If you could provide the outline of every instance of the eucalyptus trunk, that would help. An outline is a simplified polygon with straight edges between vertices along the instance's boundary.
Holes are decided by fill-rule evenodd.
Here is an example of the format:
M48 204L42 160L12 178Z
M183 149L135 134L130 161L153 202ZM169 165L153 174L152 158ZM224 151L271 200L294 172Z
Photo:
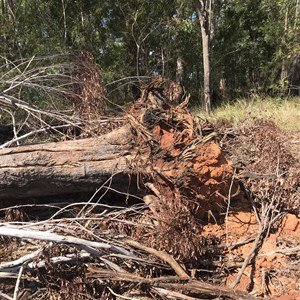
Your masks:
M202 44L203 66L204 76L203 80L204 88L203 94L204 102L205 109L207 113L211 113L211 81L210 52L211 26L212 5L211 0L196 0L195 3L201 29Z

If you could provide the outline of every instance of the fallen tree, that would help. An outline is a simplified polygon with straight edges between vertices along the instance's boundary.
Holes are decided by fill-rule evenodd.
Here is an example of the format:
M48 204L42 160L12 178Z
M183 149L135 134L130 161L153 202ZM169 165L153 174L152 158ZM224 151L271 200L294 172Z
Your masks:
M141 98L128 109L125 115L128 124L99 137L53 143L39 144L4 149L0 150L0 175L2 179L0 185L0 199L33 197L54 195L78 192L93 192L107 180L113 176L112 184L124 191L128 190L128 178L137 173L149 195L145 195L144 200L155 214L160 214L171 207L185 204L198 216L202 217L220 210L227 201L229 193L235 193L236 189L232 183L233 170L231 163L227 161L218 144L213 141L215 135L212 129L195 123L192 117L185 107L188 102L188 97L184 99L178 99L180 93L174 94L174 83L166 82L159 78L155 78L150 84L144 87Z
M93 192L104 182L114 174L121 174L127 169L130 162L135 156L130 133L130 127L126 126L101 137L53 143L31 145L4 149L0 149L0 175L1 179L0 188L0 199L33 197L54 195L78 192ZM123 178L119 175L118 180Z
M22 94L11 91L0 95L1 108L11 117L11 125L0 127L0 245L0 296L9 299L47 298L56 299L116 299L123 298L138 299L196 299L220 297L224 299L254 299L240 288L262 297L273 295L273 273L281 282L282 259L278 270L272 256L272 265L261 268L263 260L275 253L292 257L299 249L296 241L290 240L290 234L299 228L293 217L286 217L286 227L279 227L283 211L282 204L299 212L298 163L284 147L282 134L272 122L256 122L252 126L246 123L234 129L228 122L218 121L213 125L203 120L195 121L186 108L188 101L180 85L157 78L143 87L141 97L117 118L102 115L106 110L105 90L99 83L98 69L92 66L90 56L82 55L78 62L84 61L74 74L77 79L72 85L74 93L64 90L65 100L60 103L74 107L74 111L48 106L47 110L16 98ZM268 249L268 238L277 231L279 241L291 246ZM298 272L284 264L291 278L298 282ZM289 239L282 240L281 232L288 229ZM129 196L139 200L127 202ZM239 164L232 165L229 156ZM239 194L238 183L244 193Z
M198 260L203 250L205 238L200 235L201 226L194 220L201 218L206 219L225 209L228 198L237 191L233 178L233 168L216 142L213 128L206 123L196 124L186 108L189 98L184 98L179 87L170 82L155 78L150 84L144 87L141 98L131 105L124 113L125 124L106 134L91 138L20 146L0 149L0 199L3 206L8 206L6 200L47 196L83 192L94 192L106 182L106 189L116 188L127 193L129 184L139 190L146 205L143 209L145 221L140 220L140 214L133 206L131 215L127 216L126 210L109 212L104 210L100 217L96 215L97 227L110 235L110 242L102 243L87 243L84 239L62 236L37 230L33 236L33 227L28 231L19 228L3 226L0 235L12 238L51 241L56 243L53 249L72 245L84 252L62 258L58 251L58 271L62 262L73 264L75 256L80 263L76 265L76 273L72 272L71 279L75 275L87 279L84 285L88 289L91 282L101 277L114 282L112 286L128 288L128 280L148 286L147 293L183 299L205 295L212 297L222 294L226 299L251 299L249 295L190 279L190 275L177 262L171 255L158 249L169 248L176 258L185 262ZM9 276L37 271L43 283L44 270L48 273L46 281L52 282L52 271L49 271L48 256L52 250L48 253L40 250L24 257L25 264L21 268L11 267L15 262L2 264L3 270L9 272ZM137 234L141 237L148 237L147 245L155 243L154 249L129 239L119 241L113 228L122 235L122 222L130 224L129 229L133 238ZM152 267L159 273L161 269L178 275L175 279L176 285L168 281L155 283L155 278L144 281ZM74 220L81 223L87 221L82 228L94 224L87 220L93 213L83 203L75 203L83 207ZM132 277L130 269L136 264L146 264L145 275ZM82 263L91 258L101 262L101 268L88 267L83 269ZM149 257L143 258L136 255L142 251L157 257L156 261L150 262ZM16 220L17 213L13 213L8 209L5 213L6 220ZM71 220L61 224L63 229L72 230ZM51 231L56 229L47 220L42 227ZM63 208L49 218L53 221L67 208ZM96 285L102 295L107 292L107 288ZM140 232L131 227L135 222L140 223ZM32 258L40 260L40 265L30 265ZM120 276L113 276L106 267L117 271ZM14 294L18 294L19 284L17 280ZM177 284L181 279L185 280L182 286ZM61 276L53 273L53 278L61 278ZM115 254L120 263L111 256ZM93 231L96 235L101 236L100 232ZM57 261L49 259L51 265ZM116 253L110 249L119 249Z
M226 299L255 299L248 294L238 290L256 259L273 252L258 254L270 233L282 218L281 201L288 191L285 186L294 178L290 176L284 183L273 171L278 168L278 161L268 161L255 165L260 159L270 141L281 146L278 133L272 124L262 127L251 142L259 141L258 160L251 158L251 164L241 172L233 167L227 156L235 151L249 152L247 141L255 131L252 127L239 147L240 140L231 131L232 141L224 134L217 133L213 127L205 121L195 122L186 108L188 97L184 98L173 85L157 77L142 90L142 96L126 110L117 128L96 137L49 143L44 143L5 148L17 141L23 141L22 136L4 143L0 153L0 203L3 217L0 228L1 255L5 261L0 261L0 275L5 281L0 287L0 295L9 299L11 294L20 299L41 295L55 299L72 299L73 294L92 296L96 298L163 298L196 299L220 297ZM108 202L101 197L96 199L85 192L124 191L127 197L129 184L133 189L129 192L144 202L133 205L117 205L113 198ZM246 198L240 197L238 201L230 201L238 191L236 179L243 181ZM270 294L267 276L255 294L263 296ZM260 198L258 193L253 197L247 191L247 185L252 184L252 190L257 182L264 192ZM235 232L238 224L257 227L257 233L248 229L240 236ZM281 149L281 164L288 170L290 156ZM64 193L83 193L85 200L64 197ZM252 208L257 215L257 225L254 218L238 220L244 214L250 214ZM247 246L251 247L240 261L240 247ZM51 196L43 201L32 203L31 197ZM300 250L296 245L283 251L293 253ZM20 284L21 279L29 279L30 289L25 281L23 289ZM53 204L51 195L62 195ZM19 205L11 207L11 199L15 199ZM266 131L273 138L265 139ZM41 128L45 134L49 128ZM15 278L16 282L14 286L10 283ZM25 205L21 198L27 198Z

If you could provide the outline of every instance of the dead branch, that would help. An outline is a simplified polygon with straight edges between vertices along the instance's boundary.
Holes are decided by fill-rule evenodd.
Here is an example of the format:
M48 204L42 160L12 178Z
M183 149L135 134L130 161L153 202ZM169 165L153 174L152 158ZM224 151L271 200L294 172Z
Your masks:
M233 248L247 244L252 242L256 239L254 237L250 237L247 239L236 242L231 242L226 244L222 244L213 246L210 246L205 249L209 250L216 249L220 249Z
M269 234L271 227L273 224L281 215L280 211L277 211L278 202L276 204L277 199L274 192L273 196L270 203L262 202L261 217L258 214L256 207L253 204L253 209L256 215L257 220L259 224L257 235L251 249L247 255L239 272L235 280L231 283L230 287L235 288L240 281L242 276L245 271L246 267L254 260L257 255L257 251L262 245L266 238Z
M117 297L117 299L133 300L140 300L137 298L128 297L118 294L115 292L109 287L106 288L111 292L111 294ZM143 299L149 299L144 297L143 297Z
M19 270L18 276L16 281L13 297L14 300L17 300L18 298L18 296L19 288L22 276L24 268L23 265L22 265Z
M16 97L1 93L0 96L0 100L3 104L19 108L32 113L37 113L46 116L54 118L54 119L75 125L73 122L74 122L74 117L72 116L68 116L64 114L57 112L46 111L33 106L24 101L17 98Z
M299 252L300 250L300 246L295 247L289 248L279 249L265 253L262 253L257 256L260 257L265 257L273 255L278 253L288 255L292 254L296 252Z
M9 296L5 294L1 291L0 292L0 296L4 298L3 299L12 300L14 299Z
M116 273L112 271L96 268L92 268L88 267L88 271L87 276L90 278L96 278L104 280L113 280L129 282L135 282L141 285L146 288L161 288L172 291L189 294L202 296L205 295L211 297L226 297L226 299L239 300L243 299L246 300L251 300L258 299L244 292L236 291L229 288L214 285L191 279L186 278L174 277L144 278L133 274L127 273Z
M19 263L17 266L16 261L9 262L14 266L12 267L2 267L1 265L1 273L17 274L20 272L20 268L23 267L24 271L33 270L46 267L49 262L53 265L64 263L70 263L68 264L74 263L78 264L77 263L82 260L83 261L92 256L88 253L80 253L78 254L67 254L66 256L52 257L47 262L44 260L40 260L36 262L31 261L30 263L28 259L24 264L20 265Z
M0 144L0 149L7 148L13 146L15 146L15 144L32 136L39 135L37 134L43 133L50 130L54 130L58 131L58 129L64 129L74 127L74 124L64 124L66 125L54 126L50 126L50 125L40 129L34 130L23 135L18 137L16 136L11 140L1 145ZM76 124L79 125L80 123Z
M151 290L152 291L155 293L159 294L161 296L172 299L176 299L191 300L196 300L200 298L191 297L178 292L172 291L165 289L156 287L152 287Z
M253 259L253 255L260 246L262 242L264 231L265 233L265 228L262 226L260 226L255 240L251 249L247 255L242 265L241 269L240 269L236 278L232 284L230 286L231 288L235 288L238 284L239 283L244 272L246 268L249 264L252 259Z
M23 239L30 239L48 241L59 243L73 244L77 245L88 246L102 249L111 251L117 253L119 253L134 257L130 252L121 247L112 245L107 243L103 243L90 241L70 236L64 236L49 232L34 230L25 229L21 229L14 227L7 226L3 225L5 226L0 226L0 235L4 236L15 237Z
M23 256L16 260L8 262L4 262L0 263L0 269L1 271L6 269L18 266L24 264L38 256L42 251L43 249L41 248L33 252Z
M171 267L180 278L189 278L189 276L175 260L174 258L165 252L163 251L158 251L154 249L143 245L138 242L131 240L125 240L125 244L132 246L141 250L145 251L150 254L154 255L158 257L169 264Z

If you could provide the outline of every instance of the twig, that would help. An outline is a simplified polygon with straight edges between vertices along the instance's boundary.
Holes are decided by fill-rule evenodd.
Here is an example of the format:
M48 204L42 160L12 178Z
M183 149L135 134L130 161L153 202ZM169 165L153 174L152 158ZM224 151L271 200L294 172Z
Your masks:
M254 237L250 237L247 239L236 242L232 242L227 244L223 244L211 246L206 247L205 250L217 249L221 249L233 247L236 247L247 244L254 241L255 239Z
M79 260L82 259L90 258L92 256L88 253L82 253L78 254L68 254L65 256L53 257L49 259L49 262L44 261L46 260L42 260L37 262L30 262L25 264L20 267L17 266L9 268L10 267L3 268L3 272L0 273L4 275L5 273L10 274L10 275L15 274L20 271L20 268L23 268L23 270L33 270L39 268L43 268L47 265L46 264L50 262L51 264L56 265L54 264L69 263L74 263L72 262L78 263Z
M150 76L131 76L127 77L124 77L120 79L113 81L110 82L105 85L105 87L107 87L116 83L124 81L129 81L129 83L137 81L135 80L138 79L142 79L140 78L146 79L148 79L146 80L153 78Z
M172 299L176 299L191 300L197 300L201 298L196 298L188 296L178 292L172 291L162 288L156 287L152 287L151 290L152 291L164 297Z
M42 248L39 249L29 254L25 255L18 259L13 261L9 262L0 263L0 270L1 270L5 269L10 268L24 264L26 262L31 260L40 254L43 250Z
M259 247L262 245L269 234L272 224L281 216L280 212L276 210L278 202L276 206L275 203L276 197L275 198L276 188L271 201L269 204L262 202L261 215L261 220L259 217L256 207L252 205L258 222L259 224L259 228L253 245L251 249L246 257L240 270L235 280L230 286L231 288L235 288L239 282L248 264L254 259L254 255Z
M125 243L129 245L137 248L151 254L156 256L166 262L167 262L180 278L189 278L189 276L176 261L174 258L165 252L163 251L158 251L154 249L143 245L135 241L131 240L125 240Z
M16 272L20 271L19 270L19 268L17 271L13 270L10 272L0 272L0 278L8 278L12 279L13 278L17 278Z
M61 120L65 120L66 117L70 119L72 118L68 116L66 116L57 112L50 112L42 110L36 107L32 106L26 102L12 96L5 94L1 93L0 96L0 101L5 104L9 104L9 105L18 107L19 108L27 111L34 112L44 115L56 118Z
M0 292L0 297L4 297L3 298L8 300L12 300L14 299L9 296L5 294L1 291Z
M230 185L228 194L227 205L226 213L225 218L225 229L226 239L226 243L228 243L228 217L230 208L231 200L231 194L233 186L233 185L235 178L236 170L235 168L232 176Z
M114 173L98 188L96 190L90 199L86 202L85 206L83 206L77 215L77 217L79 217L83 215L85 215L85 216L92 211L95 207L94 205L86 211L86 209L92 202L96 196L103 187L105 185L108 183L109 183L109 188L111 184L114 176L118 174L119 173ZM108 187L103 194L102 194L100 198L96 203L97 203L108 193L109 189ZM53 219L53 216L52 217Z
M73 127L75 125L73 124L64 124L66 125L54 126L50 126L50 125L40 129L36 130L34 130L21 136L13 138L13 139L1 145L0 144L0 149L6 148L12 145L13 144L30 137L37 134L44 132L45 132L48 130L55 130L65 128Z
M108 266L113 270L117 272L125 272L125 270L121 268L121 267L114 263L109 260L102 257L100 259Z
M146 265L150 265L159 268L164 269L168 269L170 268L166 265L165 264L149 260L149 257L143 258L139 258L137 257L134 259L136 263L137 262L144 263ZM109 254L108 257L114 257L124 259L129 259L127 260L133 259L129 256L128 256L120 254Z
M114 292L110 287L107 287L108 290L115 296L119 299L119 298L129 300L140 300L137 298L135 298L123 296Z
M55 265L56 264L66 263L70 263L74 261L77 262L81 259L91 258L89 257L92 256L88 253L80 253L78 254L68 254L65 256L54 257L50 258L50 263ZM44 260L40 260L42 261L28 263L26 267L30 268L31 269L41 268L45 267L47 262Z
M297 247L281 249L279 249L265 253L262 253L257 256L259 257L264 257L273 255L277 253L286 254L292 253L300 251L300 246L297 246Z
M241 268L236 278L232 284L231 283L230 288L235 288L240 281L243 274L250 261L252 258L252 256L258 248L261 241L264 230L265 230L262 224L260 224L258 232L256 238L252 247L245 259Z
M12 126L14 137L14 139L17 139L17 132L18 134L16 127L16 123L15 118L13 112L12 112L9 110L4 108L0 108L0 109L4 111L10 115L12 120ZM18 141L17 144L18 145L19 145Z
M13 296L13 299L16 300L18 299L18 295L20 283L24 267L23 268L23 264L20 268L16 283Z
M91 257L91 253L80 253L78 254L66 254L66 256L51 257L47 263L44 259L43 260L36 262L30 262L25 265L22 265L23 270L31 269L44 268L48 262L49 263L53 265L65 263L75 263L77 264L79 260L84 260ZM108 266L113 270L117 272L125 272L122 268L117 265L106 258L100 257L100 260ZM16 272L20 272L20 268L15 264L13 264L14 268L11 267L13 266L2 268L1 270L10 274L15 274ZM102 255L104 254L99 252L95 254ZM126 258L131 259L133 258L127 256Z

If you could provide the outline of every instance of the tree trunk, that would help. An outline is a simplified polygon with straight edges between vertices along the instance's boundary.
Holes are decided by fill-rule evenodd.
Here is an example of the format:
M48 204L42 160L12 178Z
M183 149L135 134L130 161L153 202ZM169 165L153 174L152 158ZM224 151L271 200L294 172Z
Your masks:
M207 113L211 113L211 101L210 78L210 45L211 23L211 0L196 0L195 2L201 28L202 43L203 59L204 81L204 103L205 109Z
M176 54L176 82L178 83L182 83L183 81L184 62L182 56L182 55L179 49L177 49ZM175 21L176 27L178 27L181 25L183 17L183 6L181 3L176 9L176 14L172 17L172 21ZM178 32L175 36L175 40L177 44L178 34Z
M176 62L176 82L178 83L182 83L183 77L183 61L181 56L178 56Z
M299 14L300 2L299 0L296 1L295 12L294 27L294 31L296 31L298 27L298 18Z
M287 83L288 77L288 72L287 65L288 63L286 57L282 58L281 68L280 81L281 85L281 89L283 93L285 92L288 86L288 81ZM282 44L284 48L287 42L288 28L288 7L287 5L285 12L284 32L282 39Z
M79 192L93 192L102 185L101 184L114 175L118 175L117 183L125 185L122 176L128 178L125 172L134 155L132 150L131 133L129 126L125 126L101 137L70 141L24 146L0 150L0 199L34 197Z

